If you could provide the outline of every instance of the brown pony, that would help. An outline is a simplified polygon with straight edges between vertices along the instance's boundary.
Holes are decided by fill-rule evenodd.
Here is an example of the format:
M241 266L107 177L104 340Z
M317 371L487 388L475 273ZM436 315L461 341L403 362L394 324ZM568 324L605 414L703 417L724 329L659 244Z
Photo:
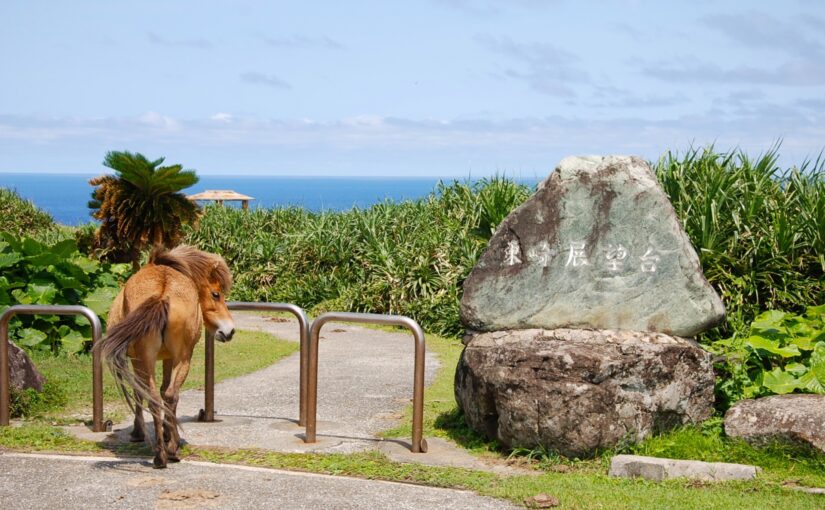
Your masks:
M115 299L109 312L107 336L96 347L107 362L128 402L135 410L134 426L131 437L133 441L142 441L146 438L143 414L143 400L147 401L154 423L154 468L165 468L168 461L177 462L180 440L176 410L180 389L189 372L192 353L205 322L207 333L224 342L231 340L235 326L224 299L232 284L231 273L222 257L187 246L180 246L171 250L154 249L148 263L129 279ZM159 392L155 379L156 360L163 360L163 381ZM127 358L131 358L133 371L128 369ZM134 393L133 399L126 386L131 386Z

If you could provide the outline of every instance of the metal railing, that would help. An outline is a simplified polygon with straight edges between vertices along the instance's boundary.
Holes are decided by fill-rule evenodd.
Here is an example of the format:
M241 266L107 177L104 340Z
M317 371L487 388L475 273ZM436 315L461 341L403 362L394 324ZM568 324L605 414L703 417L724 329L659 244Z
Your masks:
M316 442L318 358L320 331L327 322L333 321L382 325L399 326L409 329L414 336L415 346L412 439L411 449L412 453L424 453L428 450L426 440L422 438L423 428L423 407L424 385L425 351L425 340L424 333L419 324L409 317L396 315L386 315L363 313L329 312L321 315L314 320L311 326L309 336L309 349L308 378L306 411L306 431L304 440L307 444Z
M298 424L304 427L306 420L306 392L308 375L307 370L309 352L308 348L309 340L309 321L303 309L294 304L282 303L248 302L228 302L227 305L230 310L267 311L291 312L298 320L299 326L300 355L299 408L299 417ZM209 422L215 421L214 400L214 337L207 334L205 338L205 385L204 406L198 417L198 421Z
M101 324L97 315L87 307L74 305L14 305L5 310L0 317L0 425L8 427L10 420L10 365L8 345L8 326L12 317L19 314L32 315L82 315L88 319L92 327L92 338L93 346L100 342L102 331ZM102 365L99 353L93 350L93 432L106 432L107 428L103 421L103 378Z

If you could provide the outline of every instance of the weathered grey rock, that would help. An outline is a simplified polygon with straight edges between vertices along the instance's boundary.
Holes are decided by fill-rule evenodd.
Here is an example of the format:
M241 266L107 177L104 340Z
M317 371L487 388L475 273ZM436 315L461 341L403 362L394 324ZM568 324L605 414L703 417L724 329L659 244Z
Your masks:
M41 392L46 379L39 373L30 359L22 349L13 343L9 341L10 379L11 386L19 390L31 388Z
M778 439L790 440L807 444L825 453L825 395L801 394L788 394L740 401L726 412L724 424L727 436L742 438L751 443L760 444Z
M755 479L761 470L755 466L727 463L714 463L689 460L679 460L631 455L616 455L611 461L609 476L632 478L639 477L658 482L668 479L677 478L684 478L707 481L749 480Z
M465 338L467 344L458 364L455 383L456 398L468 424L482 435L497 439L506 446L531 448L541 445L569 456L588 456L600 448L614 446L623 441L637 441L654 433L687 423L701 422L712 414L714 377L710 355L691 340L655 333L621 331L553 330L532 329L504 332L474 333Z
M690 337L721 322L724 317L724 308L720 299L704 277L698 258L680 224L674 210L647 163L636 157L605 156L567 157L540 186L535 195L508 216L499 228L465 283L461 309L462 320L469 329L484 331L537 328L553 329L561 327L647 331Z

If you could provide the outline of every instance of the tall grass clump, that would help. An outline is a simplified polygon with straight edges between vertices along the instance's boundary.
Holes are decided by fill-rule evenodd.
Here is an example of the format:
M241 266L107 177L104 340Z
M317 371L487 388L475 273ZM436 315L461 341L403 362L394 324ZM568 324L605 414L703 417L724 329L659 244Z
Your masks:
M700 258L705 276L721 295L727 311L727 324L705 335L706 341L737 333L746 333L750 324L761 311L773 309L801 313L810 305L825 303L825 289L822 284L825 265L825 161L818 159L790 169L782 169L777 164L778 154L775 148L753 160L740 150L719 154L711 148L691 150L681 156L668 151L655 166L656 172Z
M397 203L386 201L365 209L356 208L345 212L312 212L299 208L257 209L250 211L208 206L197 230L190 230L187 241L203 249L221 253L233 269L236 281L232 294L235 299L293 302L316 313L331 310L402 314L415 318L429 331L446 335L459 335L462 329L458 314L461 286L496 227L512 209L529 197L531 188L500 177L472 183L439 184L434 192L424 199Z
M58 229L57 225L51 215L37 208L32 202L21 197L16 191L6 188L0 188L0 232L5 232L17 237L25 235L31 237L51 234Z

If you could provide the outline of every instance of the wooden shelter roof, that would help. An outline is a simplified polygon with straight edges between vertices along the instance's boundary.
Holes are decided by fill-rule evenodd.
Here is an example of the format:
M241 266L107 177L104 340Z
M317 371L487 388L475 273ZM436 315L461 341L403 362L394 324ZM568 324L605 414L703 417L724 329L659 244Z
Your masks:
M192 195L188 195L189 200L202 200L225 201L230 201L234 200L245 201L254 200L254 198L249 196L238 193L232 190L206 190L206 191Z

